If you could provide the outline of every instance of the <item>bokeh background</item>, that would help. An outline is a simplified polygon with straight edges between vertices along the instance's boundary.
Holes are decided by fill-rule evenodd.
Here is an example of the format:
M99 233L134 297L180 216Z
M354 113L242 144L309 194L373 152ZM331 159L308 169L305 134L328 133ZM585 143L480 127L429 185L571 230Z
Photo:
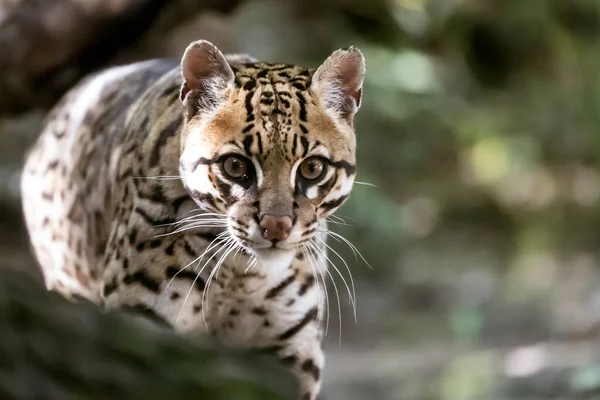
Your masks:
M337 214L346 221L331 228L351 240L373 268L369 267L335 239L330 244L349 263L357 287L357 323L339 278L342 315L340 332L335 301L325 348L328 356L322 398L355 400L599 399L600 391L600 1L591 0L0 0L0 398L5 399L273 399L287 396L276 371L246 358L139 326L123 315L104 315L86 304L71 304L41 289L39 272L30 255L20 213L18 183L23 154L37 136L44 114L63 92L85 74L107 66L154 57L179 57L189 41L206 38L226 52L246 52L265 61L282 61L316 67L336 48L356 45L368 60L363 105L357 117L359 180L348 203Z

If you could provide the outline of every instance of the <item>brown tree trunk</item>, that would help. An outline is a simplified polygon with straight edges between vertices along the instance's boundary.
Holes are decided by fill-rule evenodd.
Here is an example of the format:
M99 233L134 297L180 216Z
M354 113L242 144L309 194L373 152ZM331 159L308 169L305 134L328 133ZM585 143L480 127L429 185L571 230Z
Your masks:
M160 29L168 29L190 15L190 11L208 8L228 11L238 4L237 0L218 1L182 0L0 0L0 114L12 114L38 107L48 108L65 91L84 75L103 66L112 55L137 40L150 28L159 22Z

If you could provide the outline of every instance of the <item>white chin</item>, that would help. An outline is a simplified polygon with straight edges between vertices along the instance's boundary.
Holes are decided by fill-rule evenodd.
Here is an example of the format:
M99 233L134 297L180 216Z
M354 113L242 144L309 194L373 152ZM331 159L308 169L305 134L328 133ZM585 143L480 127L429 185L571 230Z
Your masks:
M263 249L251 249L252 253L257 257L260 262L267 264L273 264L277 265L281 264L287 266L292 260L295 254L295 249L266 248Z

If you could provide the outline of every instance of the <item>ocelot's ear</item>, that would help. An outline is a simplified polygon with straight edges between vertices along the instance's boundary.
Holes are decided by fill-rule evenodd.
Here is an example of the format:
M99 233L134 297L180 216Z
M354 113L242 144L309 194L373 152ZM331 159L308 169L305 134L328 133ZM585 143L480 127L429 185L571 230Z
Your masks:
M311 86L311 90L319 95L325 107L331 110L340 118L351 119L359 108L361 103L362 92L362 88L365 72L365 61L361 51L351 46L350 48L337 50L317 69L313 76Z
M233 87L235 78L234 73L223 55L216 46L209 42L204 40L200 40L190 44L185 51L181 63L181 70L183 81L180 92L180 98L183 103L187 105L196 108L214 107L223 99L228 89Z

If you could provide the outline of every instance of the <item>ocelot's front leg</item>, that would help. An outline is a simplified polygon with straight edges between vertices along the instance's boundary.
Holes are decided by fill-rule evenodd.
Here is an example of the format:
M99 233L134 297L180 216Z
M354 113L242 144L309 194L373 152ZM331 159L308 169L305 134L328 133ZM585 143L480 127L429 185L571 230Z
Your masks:
M323 329L322 318L323 310L319 311L319 302L314 302L307 298L298 297L287 300L286 306L293 301L294 305L303 303L304 307L299 307L293 311L295 318L289 318L290 314L284 314L280 320L274 319L273 326L277 328L271 331L271 344L269 348L273 350L282 364L296 376L299 387L301 400L315 400L320 392L325 359L322 347ZM320 285L314 284L307 297L323 290ZM301 294L306 286L306 282L297 289L292 285L291 292ZM308 303L313 305L306 307Z
M301 400L316 400L321 388L321 374L323 370L325 362L320 340L316 337L308 336L293 340L287 343L278 351L278 355L282 363L289 367L298 380Z
M291 268L297 268L298 274L294 283L282 290L281 287L289 280L284 280L267 293L267 299L273 292L281 290L277 298L271 300L266 299L274 314L279 316L273 322L274 330L270 331L271 335L272 347L283 364L292 371L297 378L300 392L299 400L316 400L320 392L325 359L322 347L323 331L323 317L325 313L325 288L321 285L316 277L310 273L312 267L304 257L296 257ZM275 312L287 308L287 312Z
M319 285L313 275L303 270L301 263L297 260L287 271L279 271L278 277L268 276L260 269L251 273L229 273L223 270L220 277L221 285L213 285L215 289L210 300L213 305L209 313L212 325L210 329L217 339L226 345L242 346L279 359L285 368L296 376L300 392L300 400L316 400L321 386L321 377L324 366L324 356L321 344L323 334L324 296L323 287ZM236 290L227 290L229 278ZM236 274L240 280L232 278Z

